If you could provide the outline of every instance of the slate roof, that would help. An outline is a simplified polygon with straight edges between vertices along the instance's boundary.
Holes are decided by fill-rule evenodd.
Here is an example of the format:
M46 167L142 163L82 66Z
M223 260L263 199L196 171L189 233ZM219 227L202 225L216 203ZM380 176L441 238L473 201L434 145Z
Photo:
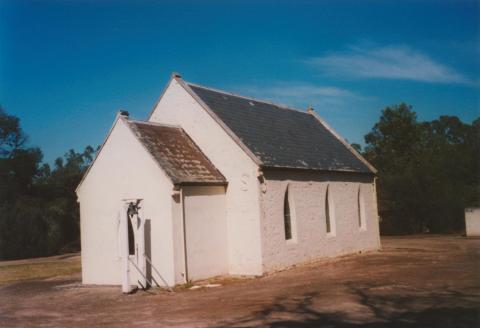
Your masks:
M190 88L246 146L262 163L262 167L306 169L336 171L349 171L365 173L375 173L350 150L325 126L313 115L309 113L291 109L285 107L208 88L190 83L186 83Z
M170 178L174 184L226 184L226 179L215 167L186 133L183 129L179 127L141 121L125 120L138 139L144 146Z

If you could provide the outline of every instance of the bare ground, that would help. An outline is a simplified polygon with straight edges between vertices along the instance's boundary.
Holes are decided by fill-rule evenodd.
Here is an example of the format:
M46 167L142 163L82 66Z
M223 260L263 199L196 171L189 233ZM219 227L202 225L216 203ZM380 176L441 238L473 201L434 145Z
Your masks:
M79 274L9 283L0 287L0 326L7 327L289 327L480 327L480 239L469 239L458 236L412 236L406 237L382 237L383 249L379 252L349 256L302 266L256 279L227 280L222 287L191 290L179 289L174 293L157 290L141 291L131 295L121 295L119 287L81 287Z
M0 262L0 286L24 280L40 279L44 279L59 276L76 274L81 271L80 257L78 253L73 253L43 258L39 258L22 260L8 261L4 261Z

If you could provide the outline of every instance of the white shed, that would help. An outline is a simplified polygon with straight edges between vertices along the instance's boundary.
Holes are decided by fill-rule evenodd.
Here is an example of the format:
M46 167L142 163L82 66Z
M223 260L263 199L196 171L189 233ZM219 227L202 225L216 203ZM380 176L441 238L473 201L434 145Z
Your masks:
M466 208L465 211L465 216L466 236L469 237L480 237L480 208L476 208L470 207L472 208Z
M173 285L220 275L257 275L320 258L380 248L375 181L375 169L311 110L305 112L185 82L179 75L173 75L162 95L154 107L147 121L135 121L124 115L119 115L96 158L77 189L81 218L82 266L83 282L87 284L121 284L124 271L130 269L128 284L143 286L156 281L164 285Z

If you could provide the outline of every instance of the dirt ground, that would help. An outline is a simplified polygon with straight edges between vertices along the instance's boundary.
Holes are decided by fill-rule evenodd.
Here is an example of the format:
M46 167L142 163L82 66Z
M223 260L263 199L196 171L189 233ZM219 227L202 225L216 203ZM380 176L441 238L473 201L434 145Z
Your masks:
M79 274L42 279L29 280L6 284L0 287L0 327L7 327L366 327L480 327L480 239L469 239L458 236L410 236L406 237L382 237L382 251L372 253L353 255L302 266L259 278L227 281L223 286L214 288L180 289L173 293L158 290L140 291L131 295L121 295L119 287L81 287Z

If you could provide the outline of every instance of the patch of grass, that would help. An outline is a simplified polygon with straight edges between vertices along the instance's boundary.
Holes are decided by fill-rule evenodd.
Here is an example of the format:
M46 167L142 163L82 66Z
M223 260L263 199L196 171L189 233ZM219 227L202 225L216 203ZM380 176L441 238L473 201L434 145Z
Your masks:
M8 284L24 280L38 279L42 279L73 274L81 271L81 266L79 258L74 258L76 259L50 261L15 264L0 266L0 285Z

